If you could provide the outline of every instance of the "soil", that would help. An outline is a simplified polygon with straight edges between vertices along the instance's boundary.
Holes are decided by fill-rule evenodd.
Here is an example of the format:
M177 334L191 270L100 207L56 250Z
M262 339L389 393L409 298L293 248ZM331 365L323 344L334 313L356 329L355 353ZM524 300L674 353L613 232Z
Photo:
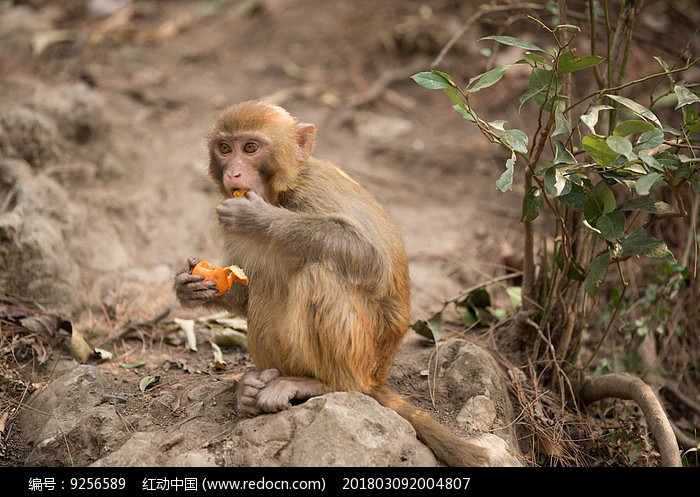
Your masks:
M385 205L403 233L411 270L413 318L427 318L458 292L501 273L505 259L521 241L519 195L502 194L494 187L508 157L453 112L445 94L423 90L406 76L424 69L453 33L481 2L370 1L330 2L319 0L128 2L131 16L96 19L82 1L57 2L34 0L7 9L30 11L22 36L3 35L7 43L0 43L0 114L30 100L37 86L83 82L104 101L104 124L97 139L76 147L76 157L83 158L63 183L74 203L84 211L86 225L101 235L92 249L101 266L83 268L83 307L66 317L96 345L130 323L145 322L169 308L171 313L156 326L139 327L110 346L116 357L99 365L113 394L128 392L128 403L117 409L124 418L135 412L149 412L151 421L172 431L186 426L195 388L215 382L231 386L248 364L245 350L223 346L226 367L222 372L212 367L212 348L202 333L198 353L189 352L171 322L173 318L198 318L204 312L180 309L171 290L173 276L193 254L217 263L220 259L214 212L218 199L206 176L207 156L205 139L210 122L224 105L265 96L282 104L300 120L317 124L316 156L333 161L370 190ZM434 409L427 387L432 346L411 331L392 371L392 386L425 407ZM233 388L223 387L205 415L208 422L194 430L182 429L187 447L201 447L223 438L232 420ZM51 359L40 365L32 353L9 368L27 384L41 385L72 366L65 331L47 345L55 347ZM487 62L475 40L496 31L494 26L484 22L470 30L444 61L447 71L467 78L483 70ZM529 119L508 104L526 80L515 71L497 87L483 92L484 109L491 119L505 118L513 128ZM406 71L378 97L358 106L349 106L391 70ZM22 464L29 450L20 432L8 439L5 466ZM40 54L32 54L27 41L52 28L61 41L49 44ZM437 417L454 428L453 413L443 399L436 399ZM146 397L139 391L138 384L145 375L161 376ZM498 338L512 353L518 350L517 340L507 336ZM129 370L119 366L139 362L146 366ZM507 306L507 298L496 293L499 305ZM92 166L81 170L86 157Z

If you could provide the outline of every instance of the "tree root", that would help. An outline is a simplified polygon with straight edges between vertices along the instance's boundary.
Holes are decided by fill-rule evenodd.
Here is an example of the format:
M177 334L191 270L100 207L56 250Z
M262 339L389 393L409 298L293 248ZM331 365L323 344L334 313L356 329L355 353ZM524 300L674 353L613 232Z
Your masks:
M609 397L614 397L622 399L633 400L638 404L645 416L650 429L659 447L663 466L674 467L681 467L679 447L671 425L659 401L650 386L637 377L628 374L618 373L612 373L602 376L585 380L580 391L581 399L587 404Z

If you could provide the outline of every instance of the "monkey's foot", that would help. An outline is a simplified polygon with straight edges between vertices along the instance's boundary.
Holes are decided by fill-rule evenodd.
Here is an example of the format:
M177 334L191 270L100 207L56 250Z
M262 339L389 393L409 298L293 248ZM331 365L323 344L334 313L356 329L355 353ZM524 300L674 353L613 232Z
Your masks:
M248 371L239 382L238 389L237 410L239 417L248 417L257 415L263 412L258 401L258 395L260 391L270 384L274 379L279 378L281 374L279 370L275 369L267 369L262 371L252 370Z
M259 391L257 398L257 404L262 411L268 413L276 412L288 409L292 406L291 401L294 399L299 400L303 400L326 393L326 390L321 383L316 380L310 378L284 377L281 376L274 379L265 387Z

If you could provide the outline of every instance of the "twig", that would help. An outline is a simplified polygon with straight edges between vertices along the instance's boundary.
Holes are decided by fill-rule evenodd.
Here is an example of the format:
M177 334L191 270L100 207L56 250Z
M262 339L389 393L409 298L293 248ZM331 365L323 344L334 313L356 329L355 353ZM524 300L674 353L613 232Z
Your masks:
M140 328L145 327L152 327L168 316L170 312L170 308L167 308L153 318L149 320L138 323L134 323L127 325L122 328L115 334L99 343L98 347L104 348L119 340L127 334Z
M368 89L352 96L348 99L346 111L349 109L356 108L366 105L380 98L390 85L398 81L406 80L409 77L425 67L425 60L420 60L405 66L388 70L382 73Z
M521 3L523 4L503 5L493 6L483 5L468 19L464 23L457 33L454 34L430 65L431 70L438 66L457 41L461 38L472 25L485 15L495 12L500 12L514 10L522 10L526 9L537 10L542 10L546 7L540 4L530 3Z

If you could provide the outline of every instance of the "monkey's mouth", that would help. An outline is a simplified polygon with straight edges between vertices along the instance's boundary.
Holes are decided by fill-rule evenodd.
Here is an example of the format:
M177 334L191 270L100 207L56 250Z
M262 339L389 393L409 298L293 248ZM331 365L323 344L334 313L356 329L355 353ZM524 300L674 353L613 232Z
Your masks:
M250 190L244 189L235 189L233 190L232 191L232 197L235 198L240 198L245 196L245 194Z

